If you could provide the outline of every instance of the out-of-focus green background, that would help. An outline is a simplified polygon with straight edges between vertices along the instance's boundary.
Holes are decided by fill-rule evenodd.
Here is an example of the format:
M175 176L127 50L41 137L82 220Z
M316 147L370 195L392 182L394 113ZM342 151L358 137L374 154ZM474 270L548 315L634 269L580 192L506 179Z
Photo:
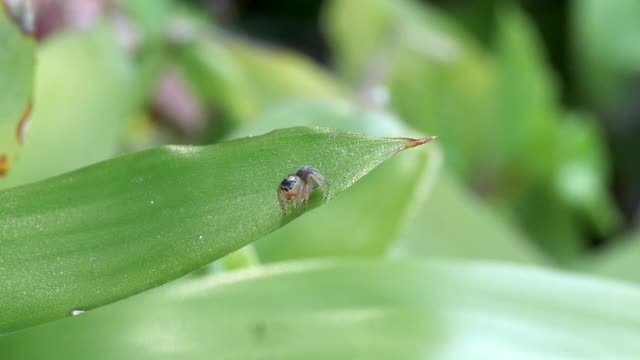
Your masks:
M563 305L608 300L587 298L598 291L566 285L551 275L518 275L533 266L582 274L585 280L623 286L635 297L640 290L640 153L640 0L509 1L377 0L290 1L224 0L179 1L157 0L33 0L36 44L33 107L24 143L11 143L11 167L0 179L0 190L35 181L126 153L165 144L208 144L298 125L352 130L374 136L438 135L437 143L388 161L335 200L193 275L194 279L222 276L236 269L297 260L364 259L375 264L370 276L387 276L382 264L392 260L402 276L462 278L474 289L504 276L504 288L515 287L513 297L499 292L516 318L526 313L528 324L535 324L535 311L561 315L573 310L548 305L543 294L561 291L566 296ZM383 346L388 334L350 338L363 324L344 330L353 343L378 344L383 355L417 357L412 346L424 337L444 347L434 329L412 329L410 318L399 317L372 326L389 326L398 337L388 341L407 350L401 354ZM337 269L303 278L254 280L269 293L268 283L286 299L299 288L312 294L340 275ZM323 331L332 327L314 320L306 328L312 333L287 354L293 359L306 344L321 358L356 358L347 348L322 354ZM48 333L45 326L4 338L8 356L30 357L25 349L42 337L55 344L55 326ZM67 325L69 332L83 333L107 324L110 332L127 331L137 337L135 326L98 314L83 325ZM398 290L391 279L373 293L358 293L364 302L388 295L420 302L430 298L428 288L414 289L424 297ZM314 313L323 303L305 302L292 314L267 306L277 334L281 319L269 311L286 313L286 321L341 314ZM231 313L259 307L260 300L241 297L244 284L225 295L222 287L211 299L236 304ZM457 274L455 265L431 265L452 260L470 274L479 260L508 266L504 270L482 269L476 279ZM583 315L589 329L604 326L582 307L569 329L580 330ZM487 296L487 327L500 326L500 307ZM493 355L530 352L533 359L539 348L511 345ZM570 357L585 358L588 347L567 340ZM463 299L468 289L462 286L442 299ZM535 337L543 347L554 342L538 328ZM232 358L262 358L258 347L254 355L220 352ZM233 323L236 316L216 308L214 314ZM637 320L620 337L640 334ZM632 314L622 312L604 322L616 324ZM501 350L501 329L488 342ZM159 324L155 335L170 337L165 324ZM106 344L97 342L84 349L86 355ZM181 312L201 305L181 302ZM183 341L206 342L206 337L191 336ZM0 71L17 73L19 69L5 64ZM22 1L8 1L8 7L20 8ZM627 355L639 350L628 341ZM356 272L350 282L369 274ZM607 336L590 334L594 342ZM472 352L449 353L462 358ZM256 325L259 338L265 325Z

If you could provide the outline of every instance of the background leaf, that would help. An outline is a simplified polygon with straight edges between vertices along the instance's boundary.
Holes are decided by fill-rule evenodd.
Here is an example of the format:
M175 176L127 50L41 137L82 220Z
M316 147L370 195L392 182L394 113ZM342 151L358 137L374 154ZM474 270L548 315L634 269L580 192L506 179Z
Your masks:
M253 241L285 224L292 217L284 218L276 200L276 187L284 177L306 163L316 167L329 179L328 197L341 192L382 162L411 143L405 139L373 139L349 133L303 128L291 128L256 137L205 147L164 147L138 153L101 163L37 183L0 192L0 246L3 250L0 265L0 331L6 331L70 315L73 310L94 308L177 278ZM321 199L316 195L309 208L317 206Z
M331 1L325 16L327 31L336 54L337 67L360 91L366 93L382 89L389 93L389 105L401 118L417 129L427 133L433 133L446 140L442 142L446 167L457 174L467 177L471 176L473 169L485 152L491 129L488 125L494 83L492 65L484 52L466 37L440 13L432 7L420 6L410 1L394 1L382 0L364 1Z
M622 226L622 218L608 191L611 175L611 169L608 160L609 156L601 129L596 120L583 113L566 113L557 131L557 153L558 163L554 181L557 193L560 198L584 219L593 225L602 236L610 236Z
M2 94L0 94L0 179L5 176L18 156L19 149L26 136L31 114L35 56L35 44L32 38L10 19L5 3L0 3L0 70L0 84L2 84Z
M116 45L111 31L105 26L90 32L64 34L48 42L40 49L37 70L33 118L20 160L6 179L0 181L0 189L38 180L112 157L116 154L133 109L135 94L135 79L132 66L123 50Z
M640 74L640 44L637 40L640 35L640 3L633 0L621 0L613 2L603 2L596 0L587 0L572 3L572 20L576 57L575 75L583 95L600 107L607 107L624 98L632 79Z
M580 265L579 268L588 272L600 275L636 282L640 282L640 265L637 260L640 256L640 235L637 231L629 235L624 236L614 241L610 248L601 254L586 257Z
M236 123L245 123L270 104L287 99L299 97L313 97L321 99L337 99L346 94L340 85L324 70L305 57L286 50L251 43L220 34L209 34L196 38L193 42L183 45L180 58L185 71L202 98L217 105Z
M394 257L449 257L469 259L487 259L528 263L543 263L547 262L542 252L532 244L530 240L515 227L503 219L492 209L467 190L451 175L440 174L427 199L421 203L414 218L406 227L399 239L389 251Z
M554 76L546 64L542 45L534 26L522 11L515 6L507 6L499 11L496 37L497 59L496 129L509 136L501 136L495 139L495 145L490 147L496 151L493 158L499 171L512 172L516 178L511 187L519 187L515 190L522 192L524 187L543 182L550 177L556 161L554 147L556 138L549 135L556 133L559 110L557 89Z
M507 214L511 214L512 219L541 247L563 263L575 258L583 247L580 229L564 199L555 192L555 188L549 185L558 166L558 148L563 140L559 133L560 107L554 74L549 69L540 37L532 23L518 7L512 5L499 8L495 38L497 51L497 92L494 100L496 104L496 131L503 134L490 149L495 152L490 158L487 174L479 183L478 188L491 194L492 200Z
M637 165L637 154L640 150L640 144L637 140L640 134L639 110L638 106L640 66L640 44L637 40L640 35L640 2L632 0L623 0L611 2L603 2L588 0L573 3L571 16L574 54L572 70L575 79L577 96L585 107L597 110L598 121L606 131L608 147L612 156L610 162L614 170L615 192L618 204L627 214L627 219L637 217L640 200L640 169Z
M360 357L370 359L467 359L471 358L566 359L600 359L610 357L613 350L617 359L635 359L640 352L640 316L627 310L640 306L640 290L626 284L531 268L486 263L466 264L455 262L326 262L282 264L180 284L146 294L75 317L0 338L0 356L13 359L152 359L190 359L211 356L228 359L264 358L269 359L351 359ZM583 301L595 298L602 301Z

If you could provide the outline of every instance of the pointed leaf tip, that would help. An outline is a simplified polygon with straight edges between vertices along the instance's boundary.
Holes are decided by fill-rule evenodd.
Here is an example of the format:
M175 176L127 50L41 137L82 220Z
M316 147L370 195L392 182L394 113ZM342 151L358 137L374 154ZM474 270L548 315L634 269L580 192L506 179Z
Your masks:
M404 150L425 144L434 140L437 139L437 136L430 136L428 137L416 139L412 138L404 138L407 142L406 144L401 147L400 151Z

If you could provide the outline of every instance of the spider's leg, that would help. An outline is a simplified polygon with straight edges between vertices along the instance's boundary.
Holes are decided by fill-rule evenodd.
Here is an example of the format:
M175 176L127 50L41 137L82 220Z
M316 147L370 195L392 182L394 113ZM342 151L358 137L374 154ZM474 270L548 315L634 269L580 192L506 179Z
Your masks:
M310 192L314 189L319 187L323 195L323 198L326 198L326 181L325 177L319 174L310 174L308 177L309 183L314 185L311 187L309 192Z
M307 184L302 184L297 194L296 193L295 204L296 208L298 211L303 203L304 203L305 199L305 194L307 190Z
M304 188L302 193L303 197L303 201L305 208L307 207L310 195L312 191L312 186L309 184L307 184Z
M279 196L278 197L278 202L285 216L286 214L287 216L287 204L286 200Z

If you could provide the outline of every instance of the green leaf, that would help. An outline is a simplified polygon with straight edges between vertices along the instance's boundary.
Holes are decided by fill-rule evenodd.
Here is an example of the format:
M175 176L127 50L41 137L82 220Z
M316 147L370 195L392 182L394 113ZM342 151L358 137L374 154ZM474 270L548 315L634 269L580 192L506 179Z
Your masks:
M634 359L640 357L640 316L636 310L640 305L640 290L626 284L545 270L487 263L467 264L452 262L423 263L326 262L280 264L250 271L229 273L199 281L185 282L68 319L0 338L0 357L15 360L40 359L186 359L209 358L238 359L260 358L269 359L511 359L601 359L605 358ZM603 301L589 301L585 299L607 299Z
M498 13L498 22L496 38L497 48L497 59L496 128L498 136L494 136L490 147L493 152L491 159L499 171L511 174L512 183L503 184L503 188L518 189L549 180L555 167L554 149L557 130L557 124L560 114L555 80L544 57L543 47L534 26L522 11L514 5L503 7Z
M555 80L546 61L542 44L535 27L518 7L506 4L498 13L498 23L496 36L497 50L496 135L494 144L490 146L489 174L480 186L493 195L495 203L503 209L506 214L515 214L515 220L541 248L561 261L566 262L574 258L583 246L583 238L575 215L561 194L556 193L554 181L558 168L558 149L563 146L558 124L561 116Z
M622 224L622 216L616 208L614 202L609 193L610 163L603 134L595 119L583 113L567 113L560 124L557 139L557 168L554 181L557 195L583 218L592 223L602 237L610 236L613 232L618 230Z
M534 29L516 9L501 12L497 58L492 58L461 32L435 9L406 0L331 1L327 14L327 28L338 57L338 66L349 77L359 71L356 81L365 86L386 85L391 95L390 104L399 116L418 129L439 135L444 151L444 163L447 169L506 209L505 214L514 214L513 203L520 203L525 210L533 208L530 203L536 196L527 196L541 184L551 183L555 164L553 156L556 136L557 107L553 79L547 70ZM570 213L564 213L560 225L568 228L573 225ZM530 226L553 231L544 221L540 221ZM547 240L555 243L562 242L554 235ZM528 233L543 245L534 231ZM523 224L523 214L516 223ZM575 241L569 249L578 248ZM554 196L552 189L543 189ZM544 217L531 218L548 221ZM567 210L559 206L559 212Z
M324 25L332 50L335 55L336 67L342 77L347 79L349 83L356 84L363 81L363 69L371 57L384 41L387 33L392 25L392 14L380 4L380 1L347 1L333 0L327 2L324 17Z
M18 156L20 147L25 138L31 114L35 56L35 44L33 39L22 31L20 27L11 20L8 11L4 2L0 2L0 84L2 84L2 91L0 95L0 178L6 176Z
M636 282L640 282L640 265L638 260L640 257L640 232L636 232L611 242L611 248L605 250L597 254L585 258L579 268L591 273Z
M443 139L442 144L445 151L445 165L449 169L468 178L479 164L486 161L487 146L492 145L486 141L496 133L492 131L494 82L494 65L482 50L471 41L433 7L423 6L412 1L396 0L351 0L329 2L326 19L327 31L337 58L337 68L366 95L381 88L389 91L391 106L400 117L421 131L436 134Z
M633 81L640 73L640 43L638 39L640 35L640 2L633 0L603 1L594 0L572 2L572 22L576 56L571 57L576 60L575 67L576 71L575 78L581 85L582 92L587 98L601 107L607 107L625 99Z
M439 177L428 198L421 204L414 221L412 220L390 251L394 256L451 257L473 259L490 259L529 263L545 263L546 259L519 230L500 217L488 206L458 183L454 177L444 174Z
M255 244L262 261L270 262L302 257L382 255L396 238L400 230L411 217L413 208L423 201L429 192L428 178L437 177L441 161L437 146L429 146L428 151L408 152L393 158L378 167L341 197L311 214L266 236ZM360 108L341 102L332 101L305 100L286 102L272 107L239 131L236 135L258 135L283 126L318 126L360 132L372 136L398 136L404 134L416 134L391 115Z
M576 215L572 208L560 198L553 187L554 183L550 182L539 187L531 188L523 195L504 205L503 212L507 214L513 211L517 216L511 214L513 219L537 245L541 249L560 264L567 265L578 259L584 249L585 238L580 217Z
M254 93L254 97L262 103L267 104L289 97L297 97L301 96L300 92L304 92L304 97L314 97L330 99L334 99L347 94L333 78L331 74L310 59L301 54L283 49L229 39L225 39L224 43L237 64L241 66L242 70L250 80L252 89Z
M399 138L373 139L350 133L308 128L291 128L256 137L203 147L168 146L117 158L40 182L0 192L0 332L19 328L70 315L74 309L91 309L164 283L196 269L259 238L283 225L295 216L284 217L276 200L277 185L288 174L305 164L318 168L328 179L327 197L340 193L382 162L399 151L424 142ZM314 194L309 209L316 207L321 201L321 194Z
M184 46L181 53L181 59L187 74L202 97L207 101L213 103L222 108L235 122L244 123L270 104L287 99L302 97L313 97L325 99L336 99L346 93L329 74L309 60L298 54L282 49L268 47L210 34L212 36L203 36Z
M334 0L328 2L324 15L324 24L332 48L336 55L338 70L352 83L361 83L367 75L367 66L373 60L395 60L386 57L382 50L410 51L423 61L433 61L434 65L454 61L468 53L475 52L479 50L472 40L435 8L409 0L362 0L346 1ZM383 61L380 65L392 65ZM378 70L387 70L385 66Z
M38 180L112 157L116 154L134 104L132 100L135 79L132 67L123 49L118 48L110 30L104 26L85 33L62 33L44 44L40 50L37 68L33 117L20 159L5 180L0 179L0 189Z
M162 41L162 38L167 35L167 30L172 16L176 9L176 5L174 1L170 0L141 0L133 1L119 0L118 5L135 24L137 31L144 35L144 42L157 42Z
M230 118L236 121L246 120L251 115L259 110L257 101L252 95L251 83L238 64L236 64L231 54L219 42L204 38L198 38L192 43L185 46L179 54L181 62L187 76L202 99L207 102L213 103L223 109Z

